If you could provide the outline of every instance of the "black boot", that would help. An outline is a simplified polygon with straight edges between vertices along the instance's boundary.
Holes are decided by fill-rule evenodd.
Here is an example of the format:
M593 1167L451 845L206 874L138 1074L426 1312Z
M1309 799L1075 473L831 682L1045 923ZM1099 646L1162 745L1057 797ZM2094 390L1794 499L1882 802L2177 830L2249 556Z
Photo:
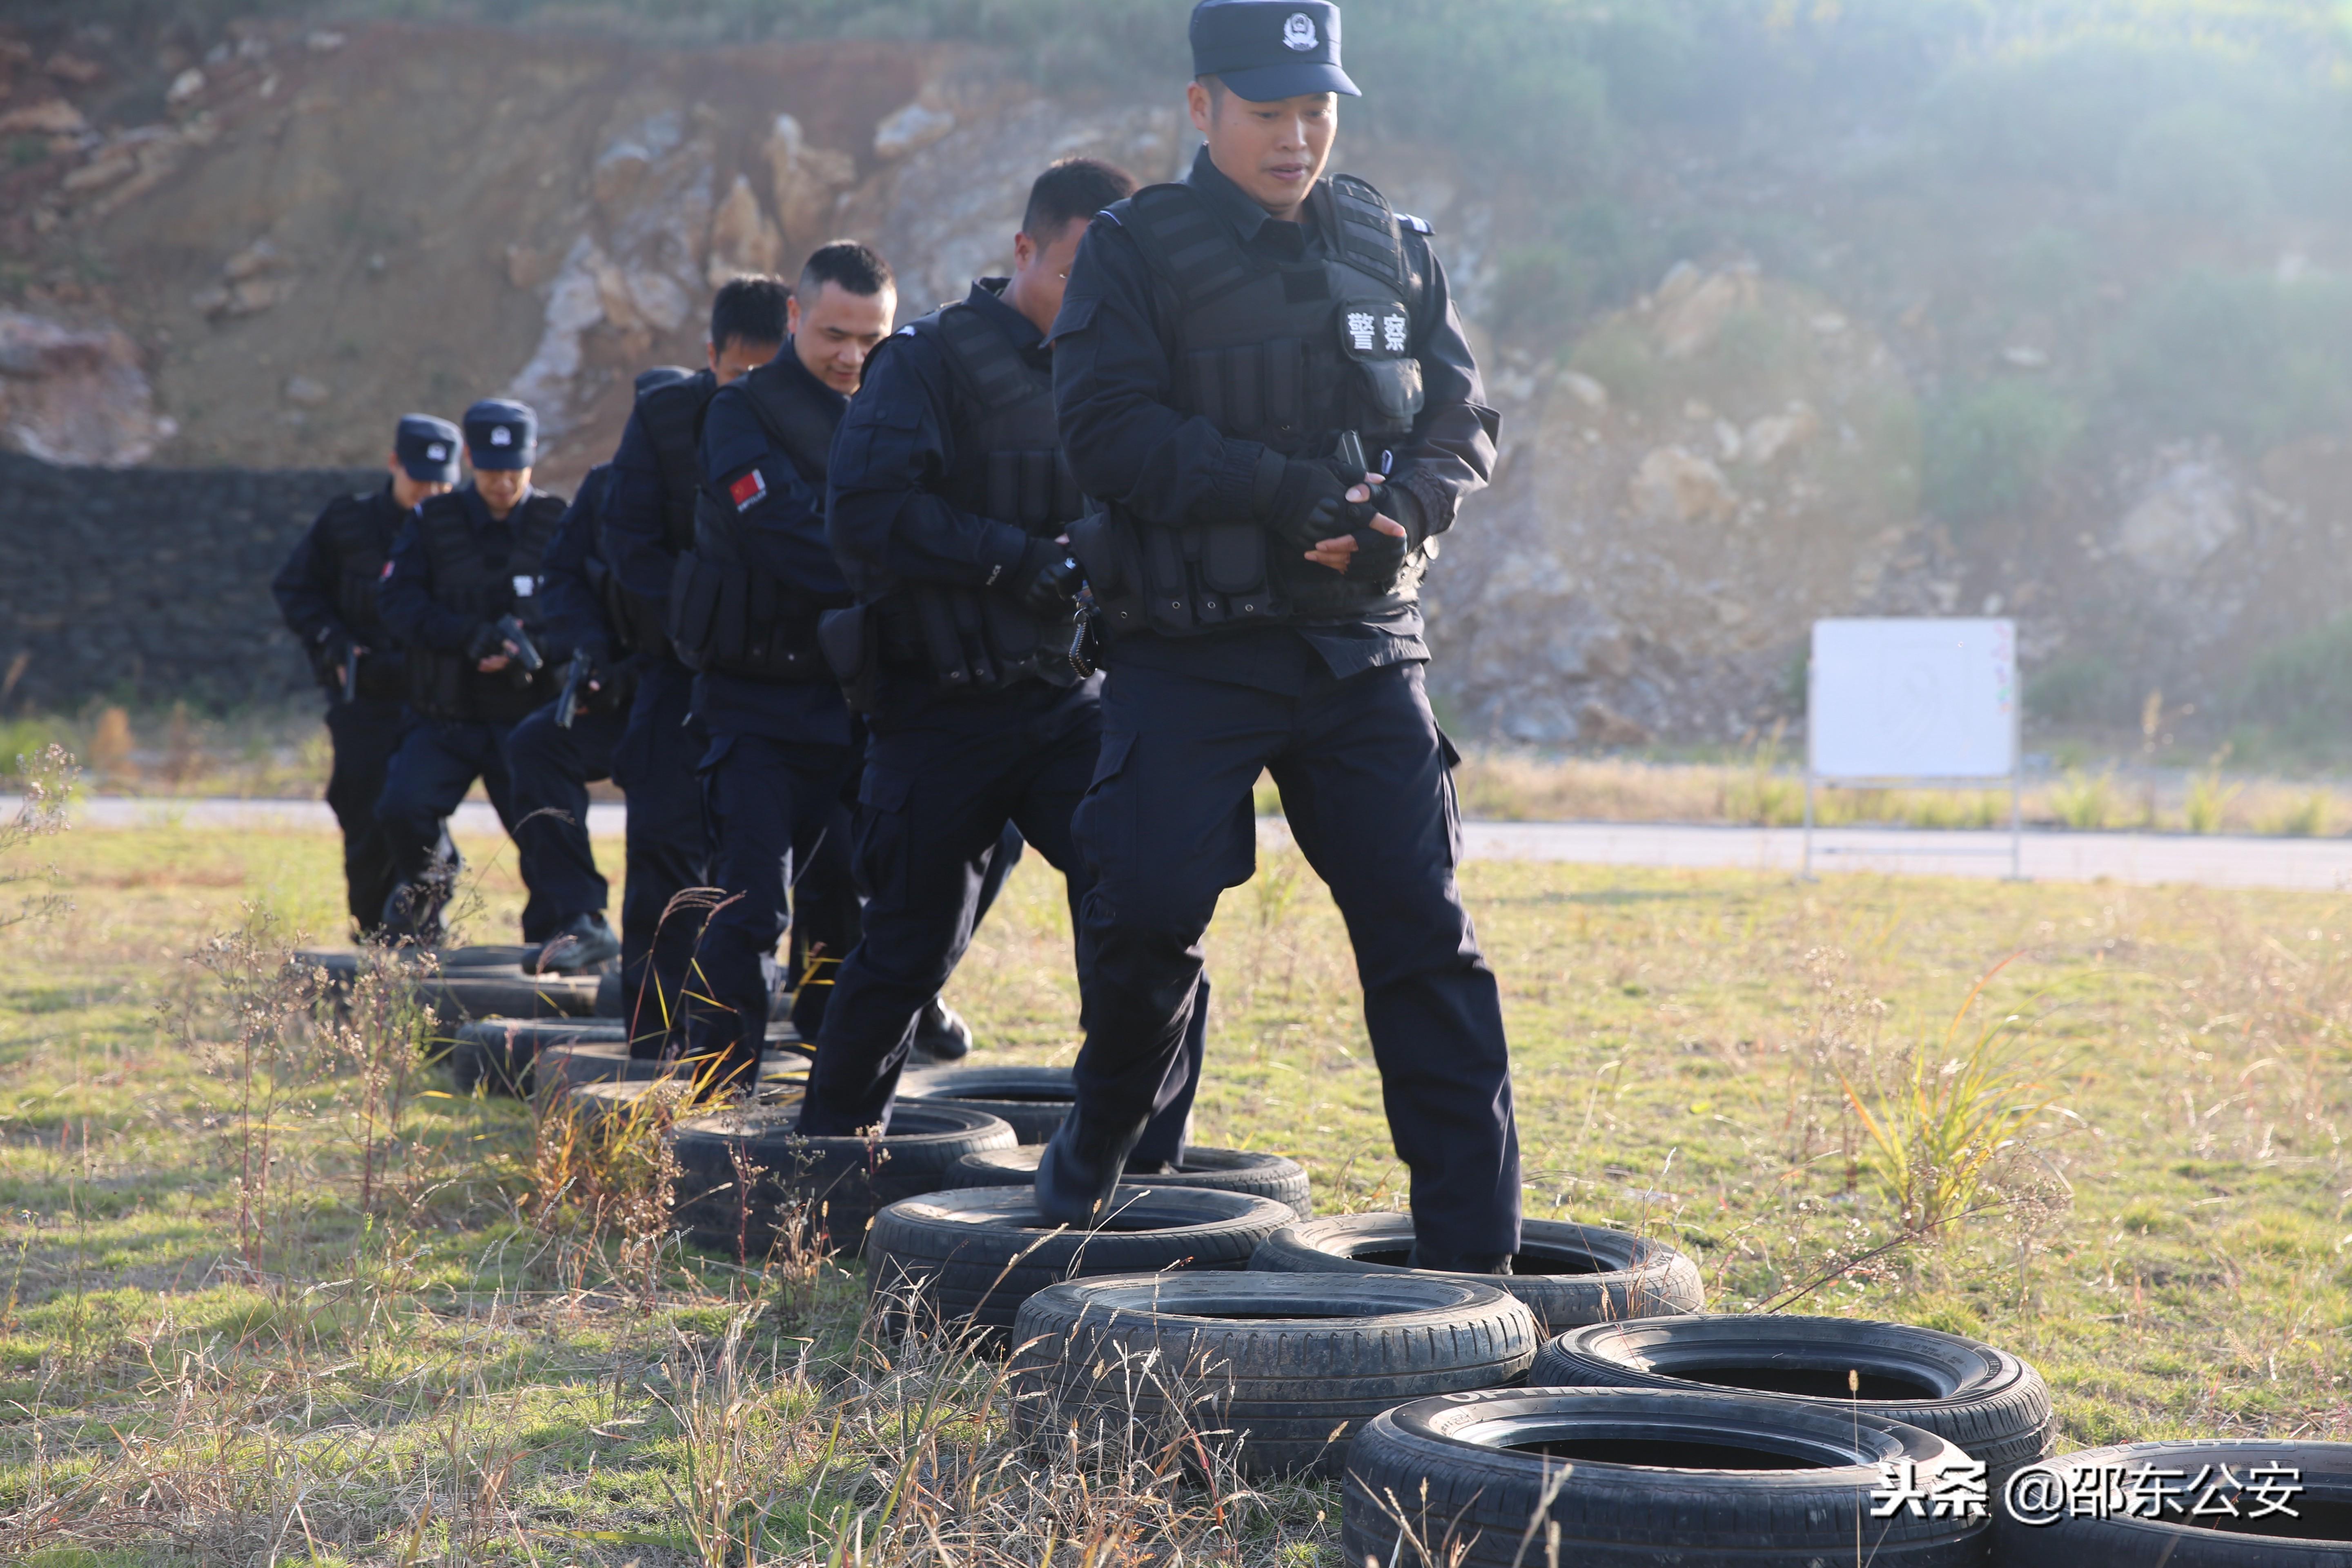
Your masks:
M1450 1273L1496 1276L1509 1276L1513 1273L1511 1254L1446 1254L1429 1245L1417 1241L1407 1260L1408 1268Z
M909 1055L909 1064L919 1066L955 1062L968 1056L972 1047L972 1033L967 1022L936 995L918 1017Z
M538 973L571 974L600 970L620 955L620 943L601 910L573 916L541 950L537 963Z
M1048 1142L1041 1157L1034 1186L1035 1207L1047 1222L1087 1229L1096 1228L1111 1202L1122 1175L1127 1157L1144 1131L1142 1120L1115 1131L1097 1131L1087 1122L1081 1112L1074 1110Z

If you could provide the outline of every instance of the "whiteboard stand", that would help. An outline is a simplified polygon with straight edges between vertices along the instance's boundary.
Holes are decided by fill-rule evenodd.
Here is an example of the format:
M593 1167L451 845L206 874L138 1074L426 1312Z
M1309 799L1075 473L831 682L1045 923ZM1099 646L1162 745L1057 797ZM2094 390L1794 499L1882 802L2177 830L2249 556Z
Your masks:
M2011 794L2010 879L2021 881L2022 706L2017 680L2015 624L2004 619L1827 619L1814 624L1808 679L1808 736L1801 878L1813 880L1816 794L1819 788L1983 787L2006 776ZM2000 855L2000 847L1846 848L1833 846L1822 848L1821 855L1910 853L1969 856Z

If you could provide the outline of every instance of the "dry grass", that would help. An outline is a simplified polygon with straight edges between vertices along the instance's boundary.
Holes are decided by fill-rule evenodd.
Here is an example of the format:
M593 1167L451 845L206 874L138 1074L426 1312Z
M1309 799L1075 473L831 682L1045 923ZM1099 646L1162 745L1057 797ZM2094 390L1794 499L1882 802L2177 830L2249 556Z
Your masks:
M684 1251L662 1226L657 1106L637 1125L587 1127L511 1102L457 1100L415 1058L417 1021L388 993L336 1023L274 966L283 942L336 919L330 837L159 830L76 834L49 845L76 907L8 934L0 994L0 1373L16 1416L0 1428L0 1550L55 1567L108 1563L1208 1563L1289 1568L1336 1563L1337 1494L1326 1486L1246 1487L1171 1434L1136 1431L1114 1451L1013 1437L1000 1363L936 1341L886 1345L869 1331L857 1270L800 1255L735 1262ZM1464 882L1507 995L1533 1213L1622 1224L1676 1238L1699 1258L1716 1303L1897 1317L1990 1336L2044 1367L2072 1444L2200 1431L2352 1437L2345 1123L2352 1106L2352 970L2339 899L1852 878L1811 887L1751 877L1481 863ZM1337 911L1292 854L1227 899L1210 942L1218 991L1202 1140L1299 1154L1327 1210L1402 1201ZM1929 1242L1863 1114L2012 1015L2031 1028L1985 1059L2047 1089L2019 1100ZM1034 859L1016 874L952 992L998 1059L1068 1059L1075 998L1059 885ZM472 842L481 936L502 936L520 900L509 858ZM1958 1050L1942 1034L1983 978Z

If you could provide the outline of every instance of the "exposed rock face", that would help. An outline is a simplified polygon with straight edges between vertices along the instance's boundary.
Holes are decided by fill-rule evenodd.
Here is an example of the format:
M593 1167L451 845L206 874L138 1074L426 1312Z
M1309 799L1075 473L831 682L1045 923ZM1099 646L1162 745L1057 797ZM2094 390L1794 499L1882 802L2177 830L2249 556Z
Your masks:
M12 448L51 462L123 467L143 462L174 432L173 421L155 416L151 389L134 346L123 333L110 327L79 328L18 311L0 310L0 430Z
M1595 326L1563 370L1516 363L1506 349L1491 380L1505 418L1496 485L1470 506L1429 577L1435 688L1474 735L1530 742L1625 744L1635 732L1733 739L1789 712L1790 671L1814 617L1909 602L1930 562L1916 519L1916 416L1906 380L1883 343L1802 289L1740 267L1709 272L1682 265L1646 300Z
M2165 468L2123 519L2116 535L2118 549L2136 564L2157 578L2176 583L2192 579L2206 563L2242 532L2240 486L2217 463L2188 458Z

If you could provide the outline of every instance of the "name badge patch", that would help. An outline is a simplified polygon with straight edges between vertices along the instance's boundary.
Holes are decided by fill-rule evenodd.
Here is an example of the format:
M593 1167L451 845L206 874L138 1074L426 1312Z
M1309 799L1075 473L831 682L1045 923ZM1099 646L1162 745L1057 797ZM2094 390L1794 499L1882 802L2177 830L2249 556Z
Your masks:
M768 489L758 468L752 468L730 486L729 494L740 513L747 510L765 498Z

